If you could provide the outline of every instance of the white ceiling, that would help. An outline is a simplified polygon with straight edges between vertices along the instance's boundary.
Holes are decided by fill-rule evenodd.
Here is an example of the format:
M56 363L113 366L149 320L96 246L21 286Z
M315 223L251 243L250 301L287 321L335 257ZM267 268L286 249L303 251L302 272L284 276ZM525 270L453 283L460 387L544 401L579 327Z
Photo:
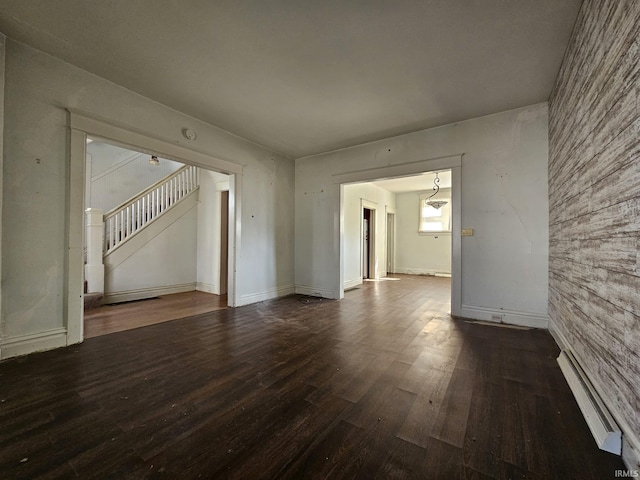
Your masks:
M12 37L166 105L295 158L545 101L549 97L581 0L390 0L384 1L294 0L114 0L101 2L82 0L1 0L0 5L0 31Z
M400 193L422 191L431 191L434 186L435 172L430 172L419 175L407 177L401 177L377 181L372 183L377 186L393 193ZM440 189L451 188L451 171L447 170L438 173L439 181Z

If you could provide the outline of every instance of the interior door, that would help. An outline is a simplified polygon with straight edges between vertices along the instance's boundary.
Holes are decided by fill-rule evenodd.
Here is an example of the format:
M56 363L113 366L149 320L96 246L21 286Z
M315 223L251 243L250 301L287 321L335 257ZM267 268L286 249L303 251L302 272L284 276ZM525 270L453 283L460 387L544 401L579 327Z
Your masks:
M221 191L221 206L220 208L221 220L220 258L220 294L222 295L227 294L228 288L228 219L229 197L229 191Z

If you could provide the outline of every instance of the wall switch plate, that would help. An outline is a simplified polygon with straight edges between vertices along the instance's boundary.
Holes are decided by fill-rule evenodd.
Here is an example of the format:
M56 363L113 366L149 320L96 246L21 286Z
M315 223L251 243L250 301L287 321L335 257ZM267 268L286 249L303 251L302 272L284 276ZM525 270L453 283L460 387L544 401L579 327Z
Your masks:
M463 228L461 232L462 236L473 236L474 232L474 229L472 228Z

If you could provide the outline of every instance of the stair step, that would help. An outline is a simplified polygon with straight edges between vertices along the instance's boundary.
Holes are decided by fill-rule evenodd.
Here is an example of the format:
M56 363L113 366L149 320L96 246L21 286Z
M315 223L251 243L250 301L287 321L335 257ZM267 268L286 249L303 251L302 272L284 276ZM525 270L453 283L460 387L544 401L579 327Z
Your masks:
M94 309L102 306L103 293L96 292L94 293L84 293L84 310Z

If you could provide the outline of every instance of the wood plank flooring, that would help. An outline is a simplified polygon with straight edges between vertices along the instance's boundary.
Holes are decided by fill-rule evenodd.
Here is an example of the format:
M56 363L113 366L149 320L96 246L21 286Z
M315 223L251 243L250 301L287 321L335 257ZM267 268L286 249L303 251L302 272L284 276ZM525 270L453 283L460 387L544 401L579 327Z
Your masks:
M84 335L85 339L107 334L123 331L214 311L227 308L227 295L220 296L197 291L187 292L160 296L155 298L103 306L93 309L85 310L84 315Z
M347 294L342 302L294 296L235 309L228 309L89 339L80 345L0 363L0 479L69 478L166 479L416 479L615 478L615 470L624 468L619 458L598 450L556 363L558 350L548 332L483 326L449 318L448 309L449 280L440 278L399 276L397 281L368 282Z

